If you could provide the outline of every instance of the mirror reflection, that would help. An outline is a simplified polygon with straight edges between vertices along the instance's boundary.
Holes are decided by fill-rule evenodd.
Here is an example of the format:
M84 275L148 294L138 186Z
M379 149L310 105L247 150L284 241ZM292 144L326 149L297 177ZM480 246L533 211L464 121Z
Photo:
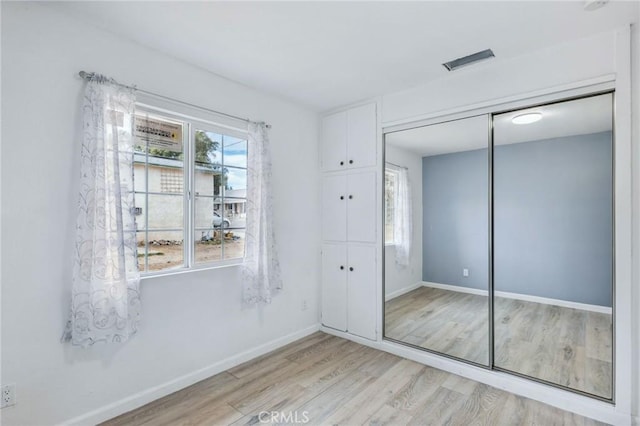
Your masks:
M489 252L488 130L489 116L479 116L465 119L389 133L385 137L385 337L391 339L483 365L489 365L488 276Z
M577 100L562 102L494 116L493 200L494 204L494 342L496 367L606 398L612 398L613 191L612 138L612 94L607 94Z

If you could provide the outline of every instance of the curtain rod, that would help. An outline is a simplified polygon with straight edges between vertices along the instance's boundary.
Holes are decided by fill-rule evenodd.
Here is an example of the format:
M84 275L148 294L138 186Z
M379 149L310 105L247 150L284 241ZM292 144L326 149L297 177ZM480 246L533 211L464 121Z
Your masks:
M137 88L136 86L128 85L123 84L111 79L112 82L122 87L130 89L153 96L184 105L206 111L212 113L247 122L253 121L247 118L241 117L207 108L197 105L159 94L145 90ZM78 74L82 79L89 80L97 73L91 72L87 72L83 70L78 73ZM271 125L263 122L267 128L271 128Z

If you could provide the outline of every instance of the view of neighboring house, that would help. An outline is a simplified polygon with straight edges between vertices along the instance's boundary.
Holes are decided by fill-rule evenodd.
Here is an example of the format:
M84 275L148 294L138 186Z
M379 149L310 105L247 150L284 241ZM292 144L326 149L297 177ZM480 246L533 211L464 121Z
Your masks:
M183 195L184 183L183 160L153 156L148 156L148 168L146 154L136 153L134 157L134 177L136 193L135 206L138 220L137 225L138 231L149 230L149 240L182 240L183 215L184 203ZM238 189L224 189L223 185L216 186L220 181L221 170L219 166L213 165L203 166L197 164L194 177L196 202L195 207L195 220L196 237L219 226L244 227L246 207L246 188ZM138 232L138 241L144 241L146 233ZM214 219L214 211L223 218ZM145 210L150 213L145 221Z

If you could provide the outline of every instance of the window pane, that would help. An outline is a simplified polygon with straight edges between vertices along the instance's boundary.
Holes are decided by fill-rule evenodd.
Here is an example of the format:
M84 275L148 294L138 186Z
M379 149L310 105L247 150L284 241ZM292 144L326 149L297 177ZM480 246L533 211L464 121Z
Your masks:
M184 146L183 141L183 134L184 127L182 122L177 121L164 117L142 112L135 115L135 135L136 151L143 153L148 151L149 155L161 158L174 159L182 159L182 155Z
M246 199L234 198L224 198L224 209L222 213L223 219L226 225L228 222L228 227L233 228L246 228Z
M148 194L148 229L152 230L169 229L183 229L184 225L184 217L183 213L184 207L184 199L182 195L162 195ZM137 229L145 229L140 227Z
M207 229L218 228L223 225L222 215L220 211L221 200L220 198L196 196L194 202L195 216L194 214L195 220L194 224L196 229L201 228ZM196 232L196 239L198 238L198 234ZM228 222L223 224L227 226Z
M145 168L146 155L136 152L134 155L134 190L137 192L147 192L147 184ZM139 206L136 202L136 206Z
M224 162L225 166L232 166L246 168L247 166L247 141L242 139L226 135L223 137L223 144Z
M226 167L225 165L223 178L225 191L224 194L225 197L246 198L247 180L247 170L234 167Z
M230 259L243 258L245 249L245 229L231 229L224 233L224 259Z
M137 232L138 248L138 258L140 271L145 272L145 259L148 259L148 268L146 272L160 271L184 267L184 258L183 235L183 231L162 231L158 232L148 232L148 241L145 242L146 232Z
M208 166L206 165L218 164L222 164L222 155L221 151L222 145L222 140L223 136L217 133L195 129L195 159L196 166L201 165Z
M195 243L194 258L196 264L209 263L222 260L222 255L223 235L222 237L223 230L220 228L214 228L212 229L201 229L195 231Z
M222 167L219 165L200 163L196 163L195 172L195 195L221 196L222 190L223 180L222 173Z

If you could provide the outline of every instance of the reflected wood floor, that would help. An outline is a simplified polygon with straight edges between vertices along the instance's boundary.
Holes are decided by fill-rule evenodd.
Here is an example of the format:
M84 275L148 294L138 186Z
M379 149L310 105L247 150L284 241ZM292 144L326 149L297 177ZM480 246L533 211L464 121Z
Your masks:
M607 398L611 397L612 371L612 315L512 299L496 297L494 306L495 312L495 366ZM386 302L385 332L388 337L486 365L488 361L488 298L484 296L427 287L419 288Z
M598 422L473 381L340 338L318 332L268 354L231 369L109 421L103 425L235 425L260 424L260 412L278 412L304 419L306 414L309 425L358 425L362 424L419 425L464 425L475 424L498 425L594 425ZM293 423L288 420L276 423Z

